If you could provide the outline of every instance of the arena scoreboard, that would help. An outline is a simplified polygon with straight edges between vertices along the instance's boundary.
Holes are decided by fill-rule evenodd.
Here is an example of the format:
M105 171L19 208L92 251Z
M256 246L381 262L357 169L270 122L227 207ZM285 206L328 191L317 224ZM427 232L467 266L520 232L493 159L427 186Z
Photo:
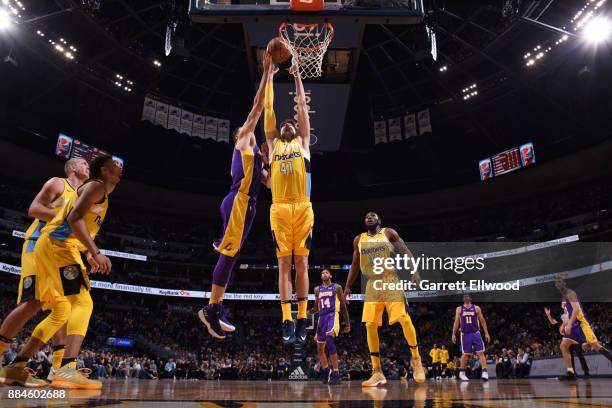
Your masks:
M65 159L76 158L83 158L88 162L99 156L106 155L111 155L114 161L123 169L124 164L124 160L105 151L82 141L73 138L63 133L59 133L55 150L55 154Z
M479 169L480 177L482 181L498 176L512 172L523 167L531 165L535 163L535 157L533 143L527 143L517 147L512 148L488 158L479 161Z

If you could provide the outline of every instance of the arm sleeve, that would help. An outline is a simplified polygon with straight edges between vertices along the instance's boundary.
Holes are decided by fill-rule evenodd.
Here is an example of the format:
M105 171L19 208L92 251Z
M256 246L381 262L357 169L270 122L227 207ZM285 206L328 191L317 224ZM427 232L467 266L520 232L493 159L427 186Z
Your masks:
M268 83L265 88L264 109L264 129L265 133L273 133L276 129L276 118L275 113L273 108L274 96L273 83Z

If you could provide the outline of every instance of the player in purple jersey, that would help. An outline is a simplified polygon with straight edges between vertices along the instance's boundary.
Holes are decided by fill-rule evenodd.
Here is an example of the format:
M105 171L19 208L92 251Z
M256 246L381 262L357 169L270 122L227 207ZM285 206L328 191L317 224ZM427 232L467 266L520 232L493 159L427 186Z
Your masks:
M567 317L563 322L560 328L560 332L563 338L560 346L567 371L565 375L558 378L560 380L576 380L577 378L572 365L571 353L570 349L572 345L580 345L584 344L585 348L589 348L605 356L608 360L612 362L612 355L598 340L585 314L581 304L575 291L567 287L564 277L560 274L555 277L555 285L563 297L562 306L566 313Z
M456 332L460 327L462 353L459 377L462 381L468 381L465 371L468 360L474 351L478 355L482 369L481 379L488 381L487 364L484 352L485 347L480 332L480 325L482 325L485 335L486 342L490 343L490 336L488 332L488 328L480 307L472 304L470 294L464 294L464 304L456 308L455 319L452 332L452 342L456 345Z
M333 385L340 384L341 380L339 369L338 357L334 339L339 334L339 308L341 308L345 322L343 333L348 334L351 328L348 311L342 288L340 285L331 282L331 274L328 269L324 269L321 274L322 284L314 288L315 298L315 306L312 311L319 314L316 336L317 346L323 383ZM325 352L326 347L334 370L330 373L328 362Z
M213 272L212 286L209 304L198 312L198 316L213 337L221 339L225 338L225 332L235 331L235 327L226 319L222 302L238 253L250 231L256 211L256 202L261 183L269 184L267 174L263 168L263 164L266 159L259 150L254 133L255 128L264 107L264 93L266 84L271 82L278 69L271 61L269 53L264 53L264 70L260 84L254 100L253 106L244 124L235 130L233 136L235 143L231 167L232 184L229 192L222 202L220 210L223 222L223 237L212 245L219 254L219 258Z

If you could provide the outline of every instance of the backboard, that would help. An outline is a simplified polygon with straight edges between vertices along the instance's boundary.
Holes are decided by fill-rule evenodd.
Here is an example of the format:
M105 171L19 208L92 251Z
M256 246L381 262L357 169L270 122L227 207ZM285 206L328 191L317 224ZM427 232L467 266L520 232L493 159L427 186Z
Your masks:
M190 0L190 8L189 13L192 21L199 23L252 23L261 22L320 23L324 22L341 23L382 24L418 24L422 22L424 15L423 0L390 1L386 0L379 3L394 6L366 7L346 4L341 0L326 0L324 10L319 12L298 12L290 10L289 1L277 0L264 0L255 2L251 0L232 0L231 3L218 1L213 3L209 0Z

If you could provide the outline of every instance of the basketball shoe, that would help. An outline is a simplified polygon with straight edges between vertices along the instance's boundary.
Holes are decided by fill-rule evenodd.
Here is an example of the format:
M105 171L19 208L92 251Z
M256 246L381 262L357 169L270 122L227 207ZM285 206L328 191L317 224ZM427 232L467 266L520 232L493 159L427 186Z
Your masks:
M227 314L224 307L222 302L220 302L221 308L220 318L219 319L220 325L223 331L228 332L234 332L236 328L232 323L230 323L227 317Z
M295 343L296 341L295 325L294 321L290 320L285 320L282 324L282 334L283 344L286 345L291 345Z
M219 304L209 304L199 311L198 315L200 319L206 326L210 335L216 338L220 339L224 339L226 336L221 326L220 319L222 310L222 306Z
M51 382L50 386L55 388L76 389L84 389L97 390L102 388L102 382L97 380L92 380L87 378L91 372L91 370L87 368L76 369L65 366L55 370L53 381Z
M0 370L0 384L9 385L17 385L30 388L47 386L47 382L41 379L35 378L35 372L28 367L15 367L10 364Z
M387 382L385 377L379 369L374 371L373 370L372 376L367 380L363 382L362 383L362 387L376 387L379 385L385 385Z

